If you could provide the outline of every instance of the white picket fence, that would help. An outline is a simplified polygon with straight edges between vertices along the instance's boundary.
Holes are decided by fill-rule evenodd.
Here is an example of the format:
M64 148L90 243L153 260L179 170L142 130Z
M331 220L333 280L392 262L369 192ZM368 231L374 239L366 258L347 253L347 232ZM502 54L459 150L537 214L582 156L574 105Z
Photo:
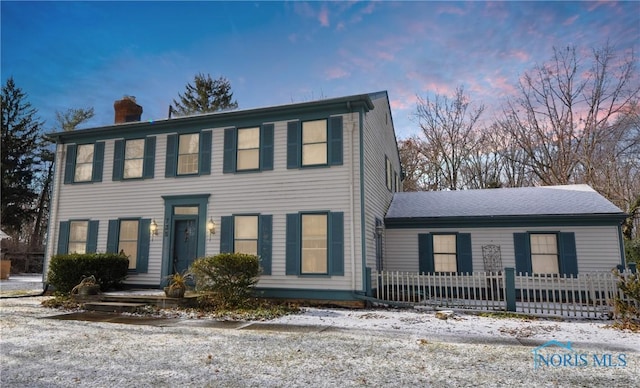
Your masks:
M372 271L372 291L375 298L385 301L427 305L436 307L482 311L507 311L509 296L513 299L516 312L538 315L545 315L586 318L609 318L612 313L612 302L617 295L623 296L617 288L618 280L614 274L608 272L581 274L576 277L556 276L533 276L526 274L516 274L511 282L507 281L506 272L478 272L462 274L450 273L423 273L388 271ZM507 289L507 284L513 284L513 289ZM624 272L622 276L628 276L631 272Z

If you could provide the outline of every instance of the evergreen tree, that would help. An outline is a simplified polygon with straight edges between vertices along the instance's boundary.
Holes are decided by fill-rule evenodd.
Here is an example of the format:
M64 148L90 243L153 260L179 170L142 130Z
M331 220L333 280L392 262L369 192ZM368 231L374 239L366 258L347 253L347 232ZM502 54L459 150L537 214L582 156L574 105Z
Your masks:
M223 77L213 80L209 74L205 75L199 72L194 78L194 86L190 83L186 85L186 90L184 94L179 94L179 101L173 99L174 108L171 109L178 115L188 115L202 113L207 113L225 110L236 109L238 106L237 102L233 100L233 96L230 83L227 79Z
M39 170L40 130L43 124L36 116L36 111L26 99L26 94L15 85L13 78L9 78L2 88L1 101L1 128L2 142L1 165L2 180L1 191L1 225L8 232L14 234L20 233L23 226L33 219L35 208L34 202L38 196L33 186L34 180Z

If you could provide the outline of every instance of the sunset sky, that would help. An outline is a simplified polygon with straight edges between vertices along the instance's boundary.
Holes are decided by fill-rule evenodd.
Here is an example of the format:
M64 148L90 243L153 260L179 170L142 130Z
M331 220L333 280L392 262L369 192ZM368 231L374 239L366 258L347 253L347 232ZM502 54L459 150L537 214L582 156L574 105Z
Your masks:
M125 95L133 95L144 109L143 120L167 118L169 104L199 72L228 78L241 109L269 106L385 90L389 93L397 136L403 138L419 131L413 117L417 95L449 94L458 86L464 86L473 101L497 110L505 98L514 92L519 76L536 64L549 60L555 47L575 46L585 52L609 43L621 53L640 50L640 2L257 2L19 2L1 1L1 73L3 86L10 76L26 94L50 133L55 129L55 112L70 108L93 107L97 115L83 127L113 124L113 102Z

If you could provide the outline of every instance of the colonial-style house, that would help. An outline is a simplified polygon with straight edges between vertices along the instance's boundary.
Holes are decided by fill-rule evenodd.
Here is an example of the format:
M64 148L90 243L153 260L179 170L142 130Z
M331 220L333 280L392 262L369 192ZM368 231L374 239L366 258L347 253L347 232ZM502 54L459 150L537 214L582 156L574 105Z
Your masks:
M167 275L186 269L195 258L220 252L237 251L259 255L263 271L258 286L266 296L344 300L352 300L367 287L366 268L374 268L382 256L382 224L394 192L400 189L400 164L387 92L373 93L256 109L238 110L152 121L140 121L142 109L130 96L115 103L116 123L110 126L50 134L56 143L56 170L52 195L49 240L46 257L67 252L125 252L130 258L130 273L126 282L131 285L159 287Z
M49 134L56 143L56 164L45 265L55 253L82 252L123 252L131 258L127 285L159 288L168 275L185 270L196 257L234 251L259 255L262 272L258 286L265 296L310 299L356 300L368 292L371 271L388 270L459 272L486 270L482 253L488 245L501 250L502 266L515 266L525 272L566 272L608 270L624 262L620 236L621 211L587 186L419 193L400 193L402 173L387 92L377 92L308 102L140 122L142 109L131 96L115 102L115 125Z

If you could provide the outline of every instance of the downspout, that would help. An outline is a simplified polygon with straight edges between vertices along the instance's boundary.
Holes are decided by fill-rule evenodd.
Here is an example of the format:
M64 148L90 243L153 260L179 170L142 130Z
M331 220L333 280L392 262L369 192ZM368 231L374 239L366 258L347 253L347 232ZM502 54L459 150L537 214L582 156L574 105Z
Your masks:
M354 113L350 112L351 120L350 147L350 183L349 187L350 193L350 238L351 242L350 246L351 268L351 289L355 291L356 289L356 277L355 273L356 269L355 238L355 209L354 176L355 178L354 170L355 166L354 137L356 130L354 119Z

